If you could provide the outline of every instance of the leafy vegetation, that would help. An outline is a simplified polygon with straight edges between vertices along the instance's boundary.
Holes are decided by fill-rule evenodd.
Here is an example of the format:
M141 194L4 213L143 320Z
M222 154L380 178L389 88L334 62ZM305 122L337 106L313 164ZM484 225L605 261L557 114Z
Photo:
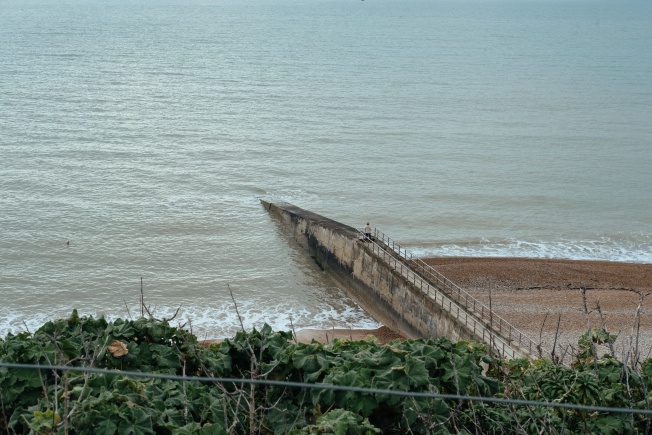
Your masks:
M383 390L475 396L650 410L650 388L652 384L652 359L633 369L609 356L597 357L594 344L613 338L597 329L580 337L578 358L570 368L542 359L533 364L526 360L505 361L489 356L484 345L466 342L452 343L446 339L395 341L383 346L372 340L301 344L292 342L290 332L275 332L268 326L207 347L198 346L196 337L186 331L152 319L110 321L79 316L76 312L68 319L49 322L33 333L10 334L0 341L0 362L99 368L187 376L201 376L286 381ZM424 397L397 396L384 392L297 388L236 382L211 383L72 371L0 367L0 433L195 434L260 433L264 434L489 433L650 433L650 418L641 414L615 413Z

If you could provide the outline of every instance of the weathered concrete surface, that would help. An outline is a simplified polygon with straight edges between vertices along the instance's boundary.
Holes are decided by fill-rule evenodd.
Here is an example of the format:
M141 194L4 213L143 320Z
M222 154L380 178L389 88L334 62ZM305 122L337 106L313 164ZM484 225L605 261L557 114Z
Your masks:
M354 228L287 203L272 203L261 199L262 205L275 217L291 230L297 242L306 249L321 267L335 277L349 295L360 304L363 309L386 326L412 338L433 338L444 336L454 341L465 340L480 341L468 325L458 321L456 317L450 314L451 308L448 304L448 311L442 310L442 305L416 288L400 273L393 269L370 249L371 244L362 240L360 233ZM460 307L454 306L459 311Z

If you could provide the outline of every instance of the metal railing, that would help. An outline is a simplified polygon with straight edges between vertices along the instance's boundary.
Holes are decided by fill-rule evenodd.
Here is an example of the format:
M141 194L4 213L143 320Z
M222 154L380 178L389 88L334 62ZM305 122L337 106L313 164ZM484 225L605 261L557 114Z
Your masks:
M532 358L541 351L539 344L505 320L492 312L489 307L462 289L422 260L415 257L403 247L375 228L370 246L373 253L379 256L397 272L459 320L464 322L478 337L482 337L483 342L489 343L507 358L514 358L522 356Z

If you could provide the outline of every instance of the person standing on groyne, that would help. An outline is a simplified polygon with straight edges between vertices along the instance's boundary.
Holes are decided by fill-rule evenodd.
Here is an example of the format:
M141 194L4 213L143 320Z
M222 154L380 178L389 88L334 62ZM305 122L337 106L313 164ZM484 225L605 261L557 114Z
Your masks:
M367 222L364 228L365 240L366 241L371 241L371 229L370 222Z

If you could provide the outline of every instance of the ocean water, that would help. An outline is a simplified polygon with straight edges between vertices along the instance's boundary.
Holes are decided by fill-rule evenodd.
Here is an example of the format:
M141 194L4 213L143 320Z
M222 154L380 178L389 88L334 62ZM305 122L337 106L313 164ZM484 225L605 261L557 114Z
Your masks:
M112 317L139 316L141 279L146 302L157 317L169 317L179 308L175 322L185 323L203 339L226 336L267 322L276 328L378 327L288 236L260 205L259 198L289 202L358 228L367 221L419 255L506 256L652 262L652 4L648 1L528 0L183 0L59 0L4 0L0 6L0 335L36 327L49 319L66 316L76 307L81 314Z

